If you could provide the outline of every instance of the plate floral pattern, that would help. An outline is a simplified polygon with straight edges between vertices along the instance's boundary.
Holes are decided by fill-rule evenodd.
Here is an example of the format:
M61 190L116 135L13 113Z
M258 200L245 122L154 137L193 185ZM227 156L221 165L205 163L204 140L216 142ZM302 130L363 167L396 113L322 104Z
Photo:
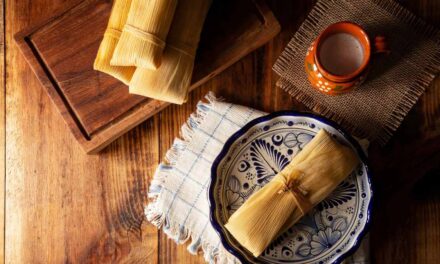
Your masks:
M211 217L214 226L219 233L226 248L243 261L251 261L269 263L331 263L338 262L354 249L360 239L369 220L369 214L372 194L368 172L363 153L356 142L330 122L324 119L308 114L301 114L294 112L280 112L254 120L231 137L214 163L212 170L213 180L210 187ZM356 149L362 161L356 170L345 180L338 187L332 194L319 204L307 215L272 242L261 256L256 260L249 256L228 233L223 227L230 215L238 209L254 192L258 190L268 182L289 163L292 157L296 155L314 136L323 127L342 143L351 146Z

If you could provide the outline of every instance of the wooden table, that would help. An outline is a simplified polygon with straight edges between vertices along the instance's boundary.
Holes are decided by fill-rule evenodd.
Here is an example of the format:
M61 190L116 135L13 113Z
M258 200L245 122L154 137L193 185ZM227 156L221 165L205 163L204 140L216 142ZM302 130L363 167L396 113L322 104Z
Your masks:
M277 77L270 68L312 6L310 1L273 0L268 2L282 25L282 33L265 46L241 60L213 80L192 92L188 102L182 106L172 106L137 127L106 148L100 155L87 156L74 138L23 58L13 40L13 34L23 28L78 0L6 0L0 2L4 34L0 34L0 78L2 93L0 100L0 168L5 177L1 177L1 211L5 212L0 222L1 259L8 263L102 263L115 262L138 263L203 263L202 257L191 256L184 246L178 246L144 219L143 213L148 187L155 168L174 139L179 133L179 129L200 99L211 90L233 102L250 106L266 111L286 109L306 110L301 104L291 99L286 93L275 87ZM440 170L440 82L438 79L420 100L386 148L372 147L370 154L376 190L375 208L371 233L372 241L372 258L378 263L433 263L440 258L440 199L438 190ZM402 0L404 5L436 26L440 27L440 2L436 0Z

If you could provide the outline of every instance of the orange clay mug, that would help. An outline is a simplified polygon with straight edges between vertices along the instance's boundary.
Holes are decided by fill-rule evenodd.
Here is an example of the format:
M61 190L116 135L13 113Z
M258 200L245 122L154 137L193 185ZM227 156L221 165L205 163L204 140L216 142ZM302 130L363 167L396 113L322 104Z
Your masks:
M333 95L347 92L360 85L365 79L368 72L372 50L369 38L365 31L357 24L350 22L338 22L326 28L311 45L308 49L305 60L305 69L309 80L313 87L317 89L323 93ZM382 36L375 37L375 53L381 53L388 52L386 48L386 44Z

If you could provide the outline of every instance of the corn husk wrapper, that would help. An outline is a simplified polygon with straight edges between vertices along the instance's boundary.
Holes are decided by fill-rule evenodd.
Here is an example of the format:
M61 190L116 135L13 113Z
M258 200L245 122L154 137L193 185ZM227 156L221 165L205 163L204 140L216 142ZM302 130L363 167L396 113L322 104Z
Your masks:
M115 0L112 9L108 24L102 40L96 57L94 63L94 69L108 74L118 79L127 85L129 84L132 76L135 70L135 67L131 67L111 66L110 63L112 57L116 46L119 40L122 30L127 19L131 3L131 0Z
M212 0L185 0L178 3L175 15L167 40L167 46L164 52L161 66L155 71L139 68L135 72L129 88L130 93L141 95L152 98L177 104L181 104L186 101L187 96L191 81L192 74L194 66L194 60L204 22Z
M312 208L328 196L354 169L359 162L357 156L351 148L341 145L330 136L325 130L321 130L304 148L301 152L296 155L289 164L268 183L254 194L235 212L230 217L225 227L239 243L257 258L277 236L294 224Z
M132 3L126 25L124 27L122 34L112 58L111 63L113 65L134 66L152 69L157 69L161 63L163 51L166 45L165 41L167 37L177 4L177 0L132 0Z

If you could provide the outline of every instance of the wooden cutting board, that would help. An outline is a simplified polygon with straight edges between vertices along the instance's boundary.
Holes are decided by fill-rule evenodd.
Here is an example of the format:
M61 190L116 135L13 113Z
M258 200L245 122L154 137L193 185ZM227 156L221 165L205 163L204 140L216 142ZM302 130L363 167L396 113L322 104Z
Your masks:
M129 88L111 76L93 70L93 62L107 24L113 1L99 0L81 1L46 20L16 34L15 39L27 61L57 107L75 137L83 147L87 153L96 153L121 135L166 107L167 103L127 93ZM273 38L281 30L278 22L263 1L241 0L215 1L209 12L202 34L201 40L197 54L191 89L195 88L213 77L249 53Z

